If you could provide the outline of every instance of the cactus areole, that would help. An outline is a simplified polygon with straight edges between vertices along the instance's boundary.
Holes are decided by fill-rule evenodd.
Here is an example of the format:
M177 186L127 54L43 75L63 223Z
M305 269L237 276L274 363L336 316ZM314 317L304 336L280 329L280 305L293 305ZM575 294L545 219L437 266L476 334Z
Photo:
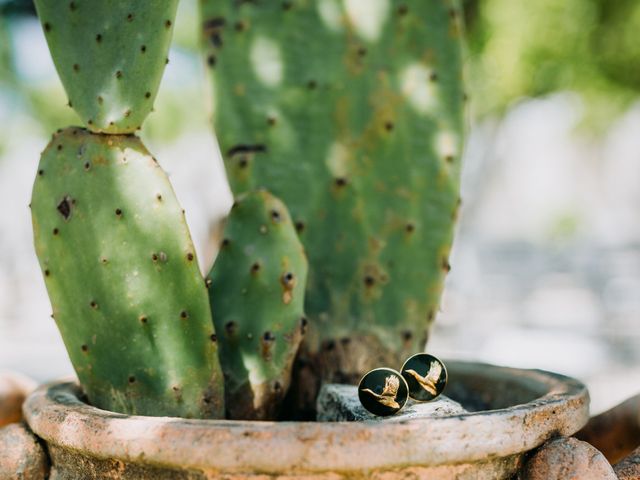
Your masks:
M310 369L326 380L356 382L366 369L400 361L409 353L422 350L438 307L444 278L448 270L454 224L460 203L459 194L460 163L464 133L464 102L460 10L454 0L334 0L271 2L238 2L230 0L201 0L204 56L212 79L213 121L233 191L236 195L262 186L286 202L309 259L309 277L305 307L310 320L310 334L305 344L301 371Z

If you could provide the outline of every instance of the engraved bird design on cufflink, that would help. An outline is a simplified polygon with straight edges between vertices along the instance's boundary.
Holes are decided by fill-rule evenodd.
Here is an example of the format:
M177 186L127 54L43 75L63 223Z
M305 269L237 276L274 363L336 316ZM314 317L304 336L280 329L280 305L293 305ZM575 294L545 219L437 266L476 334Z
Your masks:
M396 399L400 383L398 378L394 376L389 376L385 378L385 385L381 394L376 393L370 389L363 389L363 391L368 393L375 397L378 402L385 406L396 409L400 409L400 406Z
M429 401L434 399L442 393L447 383L447 371L442 361L431 355L424 353L419 353L409 358L402 367L401 373L407 382L409 389L409 396L416 401Z
M437 360L431 361L429 369L426 376L421 376L419 373L412 369L405 370L406 373L410 375L428 392L435 397L438 393L436 385L440 378L442 371L442 366Z
M400 373L395 370L387 368L377 368L367 373L361 380L358 387L358 396L361 403L364 408L371 413L378 416L387 416L392 415L399 411L405 404L408 398L409 394L407 383Z

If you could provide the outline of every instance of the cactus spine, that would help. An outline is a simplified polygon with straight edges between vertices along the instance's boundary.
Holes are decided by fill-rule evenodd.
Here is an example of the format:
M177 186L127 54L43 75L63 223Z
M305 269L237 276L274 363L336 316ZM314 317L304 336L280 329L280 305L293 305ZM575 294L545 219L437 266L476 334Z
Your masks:
M265 191L248 193L236 201L227 221L220 253L208 278L211 305L220 347L220 361L225 374L225 400L229 417L239 419L275 419L290 382L292 364L306 328L306 320L303 314L304 293L307 274L307 261L288 211L282 202Z
M306 306L313 330L305 349L320 376L333 381L356 381L363 372L387 361L397 363L407 353L422 349L438 306L444 277L449 269L449 254L459 201L460 161L464 132L460 9L455 1L439 0L333 0L273 2L235 2L231 0L201 0L206 60L212 77L214 106L213 121L233 191L237 195L257 187L267 188L288 205L310 261Z

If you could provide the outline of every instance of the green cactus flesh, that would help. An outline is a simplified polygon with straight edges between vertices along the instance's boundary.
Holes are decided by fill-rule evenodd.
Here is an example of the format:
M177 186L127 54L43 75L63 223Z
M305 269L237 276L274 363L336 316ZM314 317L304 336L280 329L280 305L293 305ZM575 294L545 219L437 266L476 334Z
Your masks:
M217 418L224 415L223 380L217 357L217 344L204 281L199 270L194 249L183 214L166 175L137 137L94 134L80 128L68 128L55 134L42 156L34 186L31 206L36 249L53 309L53 314L76 372L90 402L99 408L130 414L195 418Z
M422 348L439 303L459 202L459 174L464 132L461 31L461 10L449 0L293 0L285 2L240 2L229 0L201 0L206 60L212 78L213 122L234 194L263 186L287 204L308 256L310 268L305 307L311 322L309 348L330 352L325 378L341 378L337 369L347 368L349 380L356 380L363 369L375 367L382 351L392 352L391 359ZM351 341L359 337L366 344L357 360L340 349L359 348Z
M224 237L219 255L208 278L210 299L216 328L219 336L219 356L225 376L226 405L229 417L239 419L272 419L276 417L280 403L289 386L292 364L307 325L304 316L304 292L307 275L307 260L288 211L282 202L265 191L256 191L243 196L236 201L225 226Z
M151 112L167 59L178 0L160 0L155 2L115 0L90 1L86 0L63 1L49 0L35 0L36 8L57 70L69 98L69 105L73 107L87 127L92 131L119 134L132 132L139 128L147 115Z

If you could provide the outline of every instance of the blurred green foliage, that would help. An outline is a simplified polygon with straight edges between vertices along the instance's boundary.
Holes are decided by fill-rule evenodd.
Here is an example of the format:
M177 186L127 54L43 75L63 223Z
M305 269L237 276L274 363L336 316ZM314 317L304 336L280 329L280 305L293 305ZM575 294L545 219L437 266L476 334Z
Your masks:
M49 65L43 69L24 67L43 60L39 51L45 47L44 38L35 38L41 32L31 0L0 0L0 114L28 115L43 136L47 136L60 127L71 125L80 125L81 121L75 112L67 106L68 99L48 57L46 61ZM210 129L206 116L206 104L201 98L204 94L204 71L199 53L199 22L196 0L183 0L180 4L170 59L172 65L177 60L179 64L179 78L166 78L171 75L169 68L154 107L159 113L152 114L144 124L142 136L167 143L191 129ZM0 130L0 153L3 147L3 132Z
M544 95L556 91L567 90L579 93L585 101L587 123L597 127L604 126L639 96L640 87L640 0L466 0L469 38L468 45L470 55L469 68L470 86L477 115L502 112L512 103L520 98Z

